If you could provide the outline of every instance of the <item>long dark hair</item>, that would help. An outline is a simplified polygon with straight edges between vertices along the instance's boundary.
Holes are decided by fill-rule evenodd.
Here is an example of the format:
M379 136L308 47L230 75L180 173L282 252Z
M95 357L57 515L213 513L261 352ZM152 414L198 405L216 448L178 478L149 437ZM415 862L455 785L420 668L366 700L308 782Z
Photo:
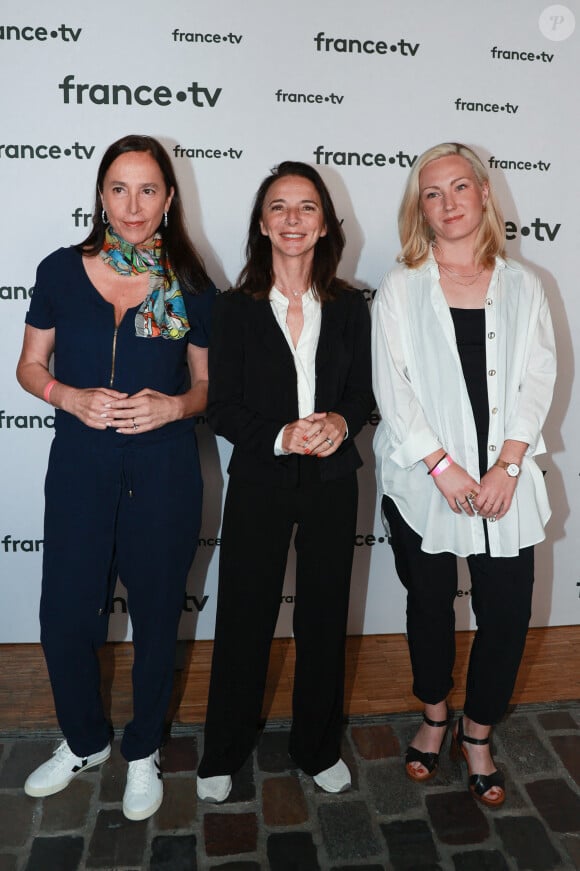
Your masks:
M102 219L102 209L101 194L106 173L115 159L123 154L131 152L148 152L157 163L163 176L167 192L173 187L174 193L170 208L167 214L167 228L161 223L157 230L162 236L167 259L176 275L181 289L194 294L202 292L210 282L202 260L195 248L186 230L181 198L175 173L169 156L161 144L153 137L142 135L127 135L110 145L105 152L99 166L97 177L92 229L87 238L74 247L85 255L96 256L102 249L105 237L106 226Z
M300 176L310 181L316 189L320 198L324 222L327 230L326 235L319 238L314 249L311 280L312 289L322 303L334 299L339 289L348 287L347 283L335 277L345 243L344 235L328 190L318 172L308 164L294 161L285 161L272 169L271 174L265 178L258 189L251 212L246 251L246 263L238 279L236 290L240 290L256 298L264 298L268 296L274 282L272 262L272 251L270 239L261 232L260 221L267 192L273 183L286 176Z

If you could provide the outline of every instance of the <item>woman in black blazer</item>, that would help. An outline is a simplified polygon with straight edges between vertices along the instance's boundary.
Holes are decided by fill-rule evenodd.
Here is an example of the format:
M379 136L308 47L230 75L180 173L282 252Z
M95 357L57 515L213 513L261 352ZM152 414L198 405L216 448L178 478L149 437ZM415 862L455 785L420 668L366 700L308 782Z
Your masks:
M210 382L207 413L211 427L234 444L222 527L216 628L203 757L198 770L198 797L221 802L230 794L232 777L252 751L260 718L271 642L276 625L291 535L296 523L296 595L293 625L296 648L292 725L289 750L296 764L328 792L340 792L350 787L350 772L340 757L343 710L345 638L357 508L356 470L362 463L353 441L374 406L371 384L369 313L363 296L335 276L345 240L327 188L314 168L300 162L283 162L263 181L257 193L250 221L246 263L237 288L219 298L209 353Z

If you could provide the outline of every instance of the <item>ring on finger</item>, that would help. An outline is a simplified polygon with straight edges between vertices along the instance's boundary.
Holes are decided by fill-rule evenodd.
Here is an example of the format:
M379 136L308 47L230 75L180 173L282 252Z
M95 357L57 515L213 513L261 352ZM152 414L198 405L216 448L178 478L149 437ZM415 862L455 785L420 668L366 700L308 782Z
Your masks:
M466 495L467 500L471 501L476 498L477 494L473 491L471 491Z
M334 446L334 442L330 437L326 437L325 440L331 447Z
M135 423L135 418L133 418L133 428L135 432L139 427L139 425Z

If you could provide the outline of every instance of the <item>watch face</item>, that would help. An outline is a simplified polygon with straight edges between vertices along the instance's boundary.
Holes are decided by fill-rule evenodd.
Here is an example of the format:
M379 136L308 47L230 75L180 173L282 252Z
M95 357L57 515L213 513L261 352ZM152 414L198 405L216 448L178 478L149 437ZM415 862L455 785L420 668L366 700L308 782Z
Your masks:
M519 474L520 470L519 466L513 463L512 463L508 465L506 469L507 473L510 477L517 477Z

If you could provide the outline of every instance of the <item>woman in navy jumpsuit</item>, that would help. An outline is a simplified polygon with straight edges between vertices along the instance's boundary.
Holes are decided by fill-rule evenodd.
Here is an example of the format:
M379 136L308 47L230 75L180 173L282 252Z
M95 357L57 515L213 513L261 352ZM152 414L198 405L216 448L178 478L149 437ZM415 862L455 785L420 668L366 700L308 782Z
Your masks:
M29 777L25 789L31 795L48 795L65 787L76 773L71 770L97 764L109 756L110 727L102 706L97 650L106 640L111 601L118 574L125 586L133 631L133 718L125 728L120 750L129 763L142 763L135 792L125 795L124 811L132 820L151 815L161 802L161 785L145 781L158 779L158 752L171 693L177 630L200 527L202 488L195 432L195 415L204 411L207 388L207 348L210 317L215 291L185 233L176 180L167 154L149 137L126 137L108 148L99 171L93 232L82 246L58 249L40 264L17 375L24 388L56 405L55 430L46 480L43 576L40 612L41 635L60 725L66 740L53 758ZM110 241L122 267L152 236L162 255L162 283L147 268L121 273L101 253ZM161 295L149 292L154 284L168 286L167 270L175 282L161 299L161 313L150 303ZM47 369L54 350L54 379ZM96 242L100 252L86 254Z

